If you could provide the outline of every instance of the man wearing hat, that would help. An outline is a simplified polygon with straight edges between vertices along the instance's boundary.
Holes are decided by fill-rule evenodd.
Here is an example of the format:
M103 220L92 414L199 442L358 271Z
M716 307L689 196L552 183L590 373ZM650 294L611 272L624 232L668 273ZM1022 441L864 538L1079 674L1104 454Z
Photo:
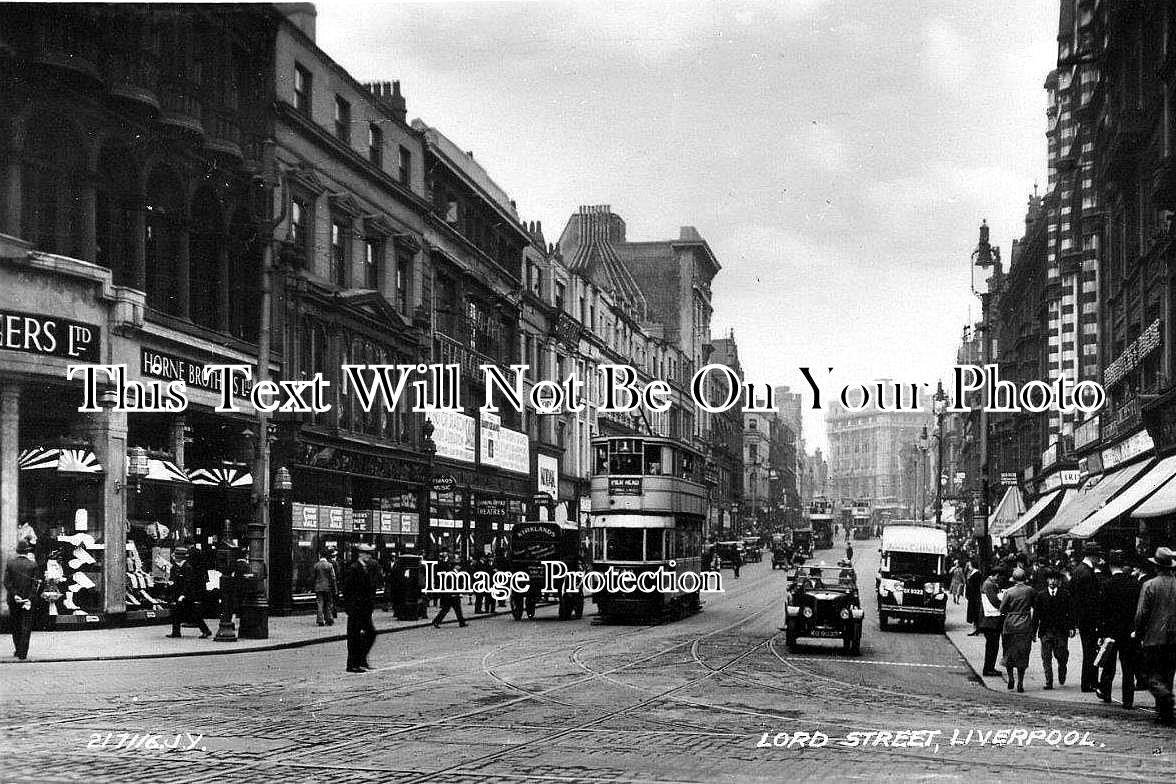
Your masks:
M189 559L189 547L179 546L173 552L173 566L171 570L171 577L173 604L172 613L172 630L168 637L173 638L181 638L181 623L195 623L201 631L201 640L210 637L212 633L202 616L201 608L206 580L203 570L197 569Z
M1103 638L1114 640L1114 651L1104 661L1099 683L1098 698L1110 703L1117 658L1122 670L1122 705L1126 710L1133 707L1136 674L1138 670L1137 643L1132 634L1134 618L1142 585L1129 568L1126 552L1117 549L1110 552L1109 561L1111 576L1105 586L1101 611L1100 633Z
M316 599L316 622L318 626L333 625L336 616L335 599L338 592L338 577L333 559L335 552L335 547L327 546L322 550L320 559L316 562L313 568L314 580L314 588Z
M355 559L346 569L343 582L343 602L348 615L347 632L347 672L362 673L372 668L368 662L368 655L377 635L372 620L376 587L368 561L373 558L374 546L365 542L354 545Z
M9 607L9 615L14 645L14 656L20 660L26 660L31 636L33 617L33 605L40 592L41 579L34 555L34 544L23 537L17 541L15 557L9 559L5 567L3 581Z
M1045 683L1043 688L1049 690L1053 688L1053 664L1056 659L1059 684L1065 685L1067 673L1068 655L1068 641L1075 633L1072 599L1058 572L1046 569L1043 586L1037 593L1034 604L1034 611L1037 621Z
M1166 547L1159 547L1150 562L1157 566L1157 575L1143 585L1134 619L1134 631L1148 675L1148 688L1156 701L1156 722L1172 726L1174 722L1173 678L1176 671L1176 573L1176 553Z
M1074 567L1069 586L1075 605L1076 620L1082 651L1081 692L1094 692L1098 684L1098 673L1094 663L1099 647L1098 631L1102 596L1099 568L1103 549L1095 542L1086 542L1083 547L1083 560Z

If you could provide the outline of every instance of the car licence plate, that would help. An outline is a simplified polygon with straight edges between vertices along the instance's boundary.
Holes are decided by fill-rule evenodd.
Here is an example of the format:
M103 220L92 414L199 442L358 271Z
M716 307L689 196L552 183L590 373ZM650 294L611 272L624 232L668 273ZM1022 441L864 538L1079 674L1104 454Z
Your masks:
M814 630L811 635L812 637L819 638L839 638L843 636L842 632L835 630Z

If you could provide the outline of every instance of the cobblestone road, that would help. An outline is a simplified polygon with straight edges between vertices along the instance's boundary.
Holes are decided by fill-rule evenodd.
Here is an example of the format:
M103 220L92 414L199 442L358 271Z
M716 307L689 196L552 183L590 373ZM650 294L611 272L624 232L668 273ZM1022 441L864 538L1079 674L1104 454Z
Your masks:
M374 673L346 675L343 644L225 657L5 666L2 719L3 782L346 782L584 782L861 781L895 780L1042 781L1059 777L1105 781L1172 781L1176 733L1152 726L1149 714L1005 695L981 687L945 636L878 629L869 611L861 658L845 657L838 642L787 652L779 628L783 575L765 563L752 565L700 614L677 623L655 626L600 626L589 620L560 623L546 607L535 621L516 623L506 617L380 637L373 652ZM1012 745L950 744L952 735L1018 729L1060 730L1089 745ZM939 731L928 747L848 744L859 732ZM763 736L825 732L829 745L812 748L762 746ZM869 607L873 565L869 546L862 546L860 584ZM176 748L146 748L161 742Z

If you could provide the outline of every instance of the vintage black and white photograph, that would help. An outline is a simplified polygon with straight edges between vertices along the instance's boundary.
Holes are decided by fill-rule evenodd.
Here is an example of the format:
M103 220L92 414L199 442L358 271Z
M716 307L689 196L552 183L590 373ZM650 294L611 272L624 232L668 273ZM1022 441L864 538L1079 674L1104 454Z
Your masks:
M458 0L321 3L0 3L0 783L739 784L743 782L1161 782L1176 778L1176 4L1173 0Z

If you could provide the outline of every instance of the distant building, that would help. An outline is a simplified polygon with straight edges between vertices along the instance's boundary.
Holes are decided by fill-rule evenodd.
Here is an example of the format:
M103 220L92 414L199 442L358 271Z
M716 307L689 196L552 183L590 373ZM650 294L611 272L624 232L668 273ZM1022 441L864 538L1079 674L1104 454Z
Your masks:
M876 501L898 501L902 495L904 467L901 456L903 445L916 442L924 425L930 428L932 423L930 408L924 395L922 402L923 411L882 411L874 399L861 411L849 410L837 401L832 402L825 416L829 455L827 487L828 495L838 498L869 498ZM887 396L886 405L893 405L893 396ZM888 388L891 380L881 380Z

